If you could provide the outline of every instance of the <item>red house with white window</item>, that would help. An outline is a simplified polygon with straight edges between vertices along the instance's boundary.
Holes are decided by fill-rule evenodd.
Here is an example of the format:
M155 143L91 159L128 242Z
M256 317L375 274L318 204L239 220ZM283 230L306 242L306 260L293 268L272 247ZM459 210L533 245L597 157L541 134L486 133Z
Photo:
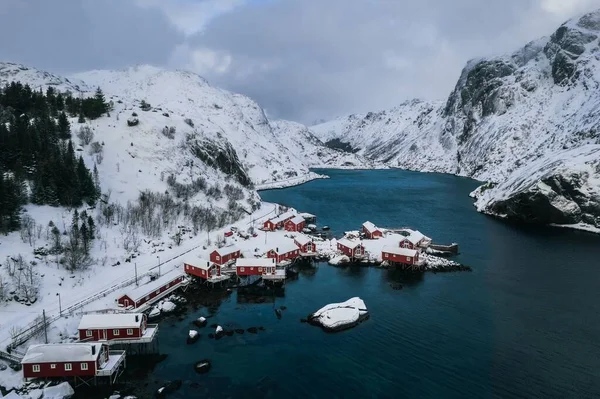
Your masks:
M304 256L307 255L316 254L316 245L311 239L304 235L297 235L294 239L294 243L297 245L300 250L300 254Z
M403 248L412 249L417 249L420 241L416 236L407 236L402 238L399 243L399 247Z
M236 260L236 274L239 276L258 276L270 274L273 275L276 273L276 263L274 258L240 258Z
M296 216L284 222L284 229L287 231L297 232L301 232L306 226L306 222L304 218L300 216Z
M351 258L360 258L364 257L365 253L365 249L361 242L357 241L353 241L346 239L341 239L337 241L337 249L342 253L347 256Z
M419 248L427 248L431 244L432 240L417 230L418 231L407 229L403 232L408 235L401 238L399 245L400 247L407 248L415 249Z
M87 341L91 342L96 341L125 340L139 338L143 337L146 331L147 323L147 316L142 313L119 313L117 314L87 314L82 317L78 328L80 341Z
M268 220L263 223L263 229L269 231L273 231L284 226L285 222L295 217L296 215L294 212L288 211L274 218Z
M366 238L370 239L374 239L383 237L383 234L381 230L375 226L372 222L368 221L362 224L362 230Z
M210 261L205 260L201 259L191 259L184 261L184 271L186 274L200 278L204 280L207 280L221 275L221 266Z
M221 266L233 261L234 261L241 256L241 250L234 245L220 248L216 249L210 253L210 261L216 264Z
M33 345L29 347L21 362L24 378L68 378L72 377L87 378L98 376L111 376L125 359L125 351L109 352L107 344L98 343L70 343L68 344L51 344Z
M276 263L280 263L284 261L292 260L300 255L300 250L296 243L290 240L286 240L277 247L268 251L266 257L275 259Z
M173 269L159 276L153 275L149 276L147 281L143 284L140 282L138 286L133 285L128 291L117 299L117 303L121 306L127 308L137 308L145 304L161 298L171 292L183 285L187 284L184 274L177 269Z
M420 265L423 263L419 258L420 252L414 249L397 247L393 246L384 246L382 250L382 260L397 263L408 265Z

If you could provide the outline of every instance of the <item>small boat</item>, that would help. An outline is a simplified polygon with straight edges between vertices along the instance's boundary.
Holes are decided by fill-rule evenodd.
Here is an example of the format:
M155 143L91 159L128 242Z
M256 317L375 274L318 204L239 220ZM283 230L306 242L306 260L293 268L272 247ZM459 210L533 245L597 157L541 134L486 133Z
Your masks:
M329 226L323 226L322 229L323 231L327 231L331 229L330 228Z
M307 234L312 232L313 231L309 228L305 228L301 231L303 231L303 233L307 233Z

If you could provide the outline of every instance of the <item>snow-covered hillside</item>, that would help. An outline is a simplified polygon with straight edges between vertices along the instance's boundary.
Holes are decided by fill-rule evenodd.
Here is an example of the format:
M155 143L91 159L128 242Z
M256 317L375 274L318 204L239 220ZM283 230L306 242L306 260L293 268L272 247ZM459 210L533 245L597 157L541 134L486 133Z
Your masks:
M312 127L314 134L332 146L342 147L401 168L460 174L492 183L476 191L478 209L483 212L519 220L600 228L600 170L596 163L600 142L600 10L566 22L553 35L532 42L510 55L470 61L464 69L453 92L445 102L410 101L388 111L346 117Z

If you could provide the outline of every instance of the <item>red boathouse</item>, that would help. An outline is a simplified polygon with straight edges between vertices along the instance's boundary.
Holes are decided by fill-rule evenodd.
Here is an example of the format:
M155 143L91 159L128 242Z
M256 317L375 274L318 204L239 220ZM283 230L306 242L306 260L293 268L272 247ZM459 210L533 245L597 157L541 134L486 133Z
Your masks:
M117 299L119 305L126 308L137 308L147 303L152 302L162 297L175 290L181 286L187 283L184 274L177 269L173 269L160 276L150 276L148 281L143 284L129 288L128 291Z
M234 245L215 249L210 254L210 261L218 265L224 265L230 262L234 261L241 256L241 250Z
M221 276L221 266L210 261L201 259L190 259L185 261L184 262L184 271L189 275L197 277L206 280L216 277Z
M396 263L400 263L405 265L418 266L422 265L423 262L419 259L420 252L418 250L391 246L384 246L382 250L382 260Z
M276 266L275 259L271 258L241 258L236 260L236 274L239 276L258 276L268 274L276 274Z
M312 255L316 254L316 244L309 238L304 235L297 235L294 239L295 244L297 245L300 250L300 254L303 256Z
M368 221L362 224L362 230L366 238L370 239L374 239L383 237L383 234L381 230L375 226L372 222Z
M337 249L342 253L347 256L351 258L360 258L364 257L365 253L365 249L361 242L357 241L352 241L344 238L337 241Z
M296 214L290 211L288 211L274 218L268 220L263 223L263 229L269 231L273 231L284 226L284 223L296 216Z
M284 222L284 229L287 231L298 232L302 232L306 225L306 222L304 218L300 216L296 216Z
M290 240L280 244L278 247L267 252L267 257L275 259L277 264L287 260L292 260L300 255L300 250L296 243Z
M142 313L119 313L115 314L89 314L83 315L78 327L80 341L89 341L132 340L143 337L146 332L147 324L147 316Z
M88 379L94 377L107 377L118 376L118 372L125 360L125 351L109 351L107 344L97 343L71 343L67 344L53 344L31 345L28 349L21 362L24 379L37 378L43 379L54 378L69 378Z

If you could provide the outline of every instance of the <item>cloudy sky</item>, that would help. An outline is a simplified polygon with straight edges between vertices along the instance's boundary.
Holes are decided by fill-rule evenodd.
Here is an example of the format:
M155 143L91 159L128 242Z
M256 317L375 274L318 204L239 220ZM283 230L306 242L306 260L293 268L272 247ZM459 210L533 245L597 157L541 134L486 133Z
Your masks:
M562 21L580 13L600 8L600 0L54 0L1 0L0 7L0 60L18 62L63 74L92 69L117 68L146 63L172 68L183 68L199 73L215 85L248 95L256 100L271 116L306 122L357 112L389 108L409 98L443 99L453 87L464 63L472 58L509 52L537 37L550 34Z

